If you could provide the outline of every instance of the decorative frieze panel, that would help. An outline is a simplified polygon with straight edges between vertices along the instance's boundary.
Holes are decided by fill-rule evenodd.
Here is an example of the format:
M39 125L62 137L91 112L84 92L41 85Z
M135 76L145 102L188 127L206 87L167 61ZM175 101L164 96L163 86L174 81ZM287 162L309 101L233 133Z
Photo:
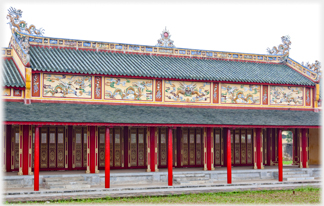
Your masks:
M268 85L264 85L262 86L263 90L262 99L262 104L264 105L268 105Z
M94 82L95 80L94 85L95 83L94 87L95 89L94 94L94 98L97 99L101 99L102 97L102 77L98 76L97 76L95 77L94 78Z
M213 83L213 103L218 104L219 102L219 84L217 83Z
M155 101L162 101L162 94L163 96L162 91L162 80L156 80L156 88L155 97Z
M193 103L197 102L202 103L210 103L211 101L211 83L207 82L195 82L175 81L164 81L165 83L164 90L165 88L165 102L174 102Z
M39 73L36 73L32 74L32 96L35 97L40 97L40 85L41 87L40 80L40 75Z
M72 98L91 98L92 96L92 91L91 87L92 81L91 82L92 78L91 76L84 76L64 75L60 75L44 74L44 81L43 85L44 89L43 93L43 97L49 97Z
M260 85L252 85L232 84L222 84L221 87L221 103L224 104L260 104L260 95L261 97L260 90Z
M309 88L305 88L305 105L307 106L311 106L311 101L312 103L311 96L311 89Z
M151 101L154 99L152 98L153 92L153 80L145 79L139 79L117 78L107 78L109 77L105 78L105 99L112 100L134 100L147 101Z
M280 105L299 106L303 106L303 101L304 97L303 92L304 87L300 87L280 86L270 86L270 104L273 105Z
M2 96L11 96L11 89L9 88L3 88L3 92Z

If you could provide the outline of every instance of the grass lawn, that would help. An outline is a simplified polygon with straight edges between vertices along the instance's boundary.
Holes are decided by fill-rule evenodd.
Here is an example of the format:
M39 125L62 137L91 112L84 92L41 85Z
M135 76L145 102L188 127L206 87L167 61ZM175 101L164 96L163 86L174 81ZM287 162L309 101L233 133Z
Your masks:
M283 165L291 165L292 163L292 161L283 161Z
M55 201L51 201L49 205L56 204L80 204L84 205L91 204L130 204L128 205L137 204L209 204L299 204L320 203L320 199L321 191L319 188L307 187L303 187L292 190L280 190L246 191L225 192L213 193L206 193L183 195L177 195L161 197L138 197L116 198L106 197L108 198L91 199L69 200ZM46 204L48 203L40 202L37 204ZM28 202L31 203L36 203L34 202Z

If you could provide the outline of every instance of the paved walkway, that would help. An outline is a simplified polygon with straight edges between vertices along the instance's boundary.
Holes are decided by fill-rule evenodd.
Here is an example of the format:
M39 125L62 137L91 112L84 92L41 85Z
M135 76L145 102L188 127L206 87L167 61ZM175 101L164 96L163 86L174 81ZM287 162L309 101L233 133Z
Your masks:
M89 189L73 190L51 190L40 188L40 191L35 192L32 188L24 188L8 189L3 192L4 201L13 202L42 201L52 200L73 199L103 198L108 197L125 197L148 196L161 196L181 194L203 193L216 192L254 190L273 190L292 189L304 186L322 187L320 179L316 179L309 181L291 181L279 182L276 180L270 180L242 181L236 181L231 184L226 184L226 181L215 184L197 185L180 185L168 186L164 183L151 185L113 185L108 189L104 189L104 185L99 185Z

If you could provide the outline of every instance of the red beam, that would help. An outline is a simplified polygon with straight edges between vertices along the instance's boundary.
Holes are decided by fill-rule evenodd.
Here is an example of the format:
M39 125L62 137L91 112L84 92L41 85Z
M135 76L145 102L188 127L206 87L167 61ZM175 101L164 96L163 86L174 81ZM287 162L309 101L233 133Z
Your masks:
M110 188L110 131L109 127L106 127L105 142L105 188Z
M39 191L39 126L36 126L35 130L35 134L34 157L34 191Z
M206 127L217 128L221 127L240 128L278 128L279 125L237 125L215 124L169 124L161 123L163 124L145 123L103 123L81 122L33 122L13 121L4 121L6 122L2 122L6 125L66 125L87 126L113 126L111 127L120 126L130 126L134 127L139 126L144 127L142 126L149 127ZM319 125L315 126L311 126L290 125L286 126L279 126L282 128L320 128L323 127Z
M280 129L278 129L278 177L280 182L284 181L283 180L283 164L282 147L282 130Z
M168 128L168 134L169 132L168 137L168 186L172 186L173 184L173 174L172 169L173 163L172 158L173 160L172 153L172 138L173 140L172 135L172 128Z
M227 147L227 183L230 184L232 183L231 165L231 133L230 129L226 128L226 138L227 136L226 140L227 144L226 143Z

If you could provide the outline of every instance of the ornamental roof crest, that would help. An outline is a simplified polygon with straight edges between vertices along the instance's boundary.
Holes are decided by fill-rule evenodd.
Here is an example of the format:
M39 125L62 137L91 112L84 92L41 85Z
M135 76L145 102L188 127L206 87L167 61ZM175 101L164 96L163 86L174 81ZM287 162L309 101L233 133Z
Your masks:
M173 43L174 41L170 39L171 36L169 32L166 28L166 26L164 30L163 30L161 34L161 38L159 39L158 40L158 44L155 46L168 47L175 47L175 45Z
M8 18L9 20L8 24L9 24L11 29L13 32L17 30L16 29L20 32L25 34L29 34L38 36L42 36L44 32L44 29L40 28L41 29L36 29L36 28L33 24L29 26L27 25L26 21L22 20L22 13L23 13L20 9L16 10L15 8L11 7L8 10L7 20Z
M271 54L281 55L283 60L286 61L289 55L289 52L291 43L290 38L288 35L281 37L282 43L278 47L274 46L270 51L270 49L268 46L267 51L270 55Z

